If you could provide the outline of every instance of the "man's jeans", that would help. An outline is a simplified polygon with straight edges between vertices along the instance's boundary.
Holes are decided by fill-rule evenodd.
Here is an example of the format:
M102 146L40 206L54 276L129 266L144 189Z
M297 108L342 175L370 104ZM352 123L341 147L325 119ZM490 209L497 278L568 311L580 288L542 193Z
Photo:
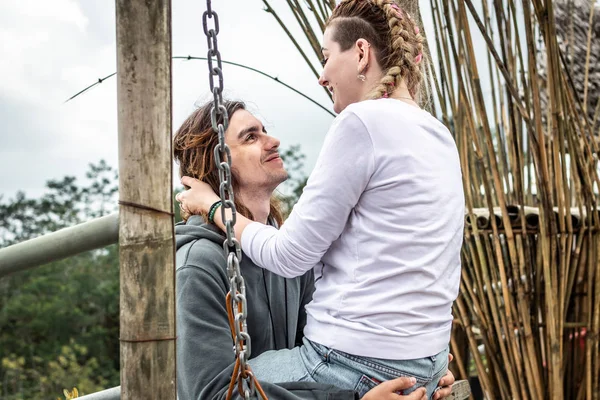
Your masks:
M303 345L289 350L268 351L249 361L255 377L259 380L273 383L303 381L331 384L343 389L355 390L361 397L367 392L381 382L403 376L416 377L416 384L402 393L407 395L419 387L426 386L428 399L432 396L441 377L445 375L447 369L448 353L448 348L433 356L410 360L388 360L356 356L328 348L304 338Z

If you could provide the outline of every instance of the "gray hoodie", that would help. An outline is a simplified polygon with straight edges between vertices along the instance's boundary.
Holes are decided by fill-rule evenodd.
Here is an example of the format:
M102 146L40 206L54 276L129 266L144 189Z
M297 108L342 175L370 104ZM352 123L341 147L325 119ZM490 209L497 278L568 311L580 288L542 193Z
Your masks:
M225 297L229 289L225 258L222 245L225 236L214 226L204 223L201 217L193 216L186 222L175 226L177 251L176 255L177 347L177 383L179 400L225 399L235 359L225 305ZM300 343L306 318L304 307L311 299L314 284L312 271L294 279L286 279L258 267L243 254L240 267L246 284L248 312L247 324L252 341L252 357L256 357L265 351L292 348ZM328 385L305 382L292 382L279 384L260 383L270 400L292 400L307 399L348 400L357 398L355 393Z

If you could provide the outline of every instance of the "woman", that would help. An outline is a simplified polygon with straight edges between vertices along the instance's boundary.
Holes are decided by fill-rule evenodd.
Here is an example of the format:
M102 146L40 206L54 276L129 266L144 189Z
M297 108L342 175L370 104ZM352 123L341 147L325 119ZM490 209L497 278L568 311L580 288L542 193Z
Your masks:
M460 276L460 251L463 235L464 199L458 153L452 137L446 128L416 103L421 80L422 38L414 21L392 0L346 0L335 9L328 22L323 41L324 69L319 82L332 92L335 111L339 113L329 130L314 170L300 199L286 222L279 230L238 216L235 231L245 253L259 266L286 277L299 276L314 267L316 279L313 300L306 308L307 321L303 346L278 353L284 367L275 371L259 362L250 363L257 377L264 381L314 381L357 390L362 394L379 383L403 375L415 376L416 383L411 390L424 385L430 398L441 376L445 374L452 319L451 308L458 291ZM205 183L184 177L181 182L192 188L178 196L182 208L190 214L208 213L210 221L224 229L218 196Z

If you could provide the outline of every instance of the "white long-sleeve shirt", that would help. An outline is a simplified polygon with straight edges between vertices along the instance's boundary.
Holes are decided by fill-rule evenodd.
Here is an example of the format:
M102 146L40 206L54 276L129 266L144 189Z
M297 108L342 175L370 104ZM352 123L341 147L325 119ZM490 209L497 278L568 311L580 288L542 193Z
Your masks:
M452 322L451 307L458 293L460 278L460 253L463 237L464 213L464 196L458 152L454 140L445 126L427 112L395 99L380 99L360 102L349 106L337 116L327 135L316 165L299 200L288 219L279 230L259 223L252 223L244 230L241 241L243 250L256 264L285 277L295 277L315 267L315 291L312 302L306 307L308 317L304 333L311 340L337 350L360 356L388 359L411 359L431 356L445 349L449 342Z

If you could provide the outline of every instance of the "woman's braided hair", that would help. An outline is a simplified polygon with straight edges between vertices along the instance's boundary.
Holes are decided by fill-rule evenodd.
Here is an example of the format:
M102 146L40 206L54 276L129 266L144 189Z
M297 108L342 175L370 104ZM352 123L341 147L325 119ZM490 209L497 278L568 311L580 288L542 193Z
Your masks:
M339 44L343 52L350 49L360 37L368 41L374 49L377 60L384 73L383 78L368 95L368 99L376 99L390 96L401 83L403 79L412 97L416 98L418 93L423 74L419 65L423 56L423 44L424 40L420 33L417 23L392 0L343 0L334 10L326 25L334 27L333 40Z

